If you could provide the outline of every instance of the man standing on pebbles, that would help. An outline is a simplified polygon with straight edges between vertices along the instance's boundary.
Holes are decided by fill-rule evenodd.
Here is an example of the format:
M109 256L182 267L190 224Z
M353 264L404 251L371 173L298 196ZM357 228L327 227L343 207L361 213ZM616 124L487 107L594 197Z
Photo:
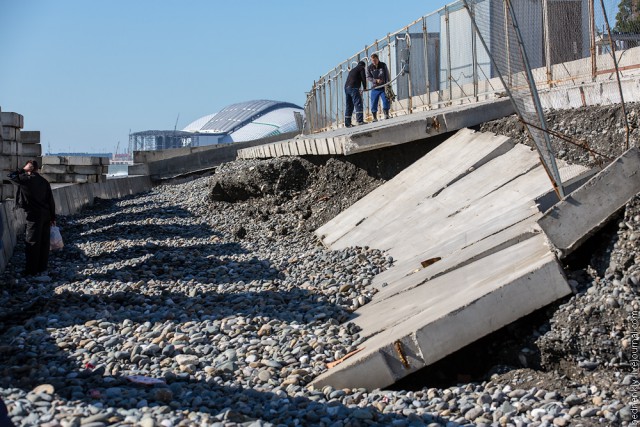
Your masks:
M26 212L26 232L25 236L26 254L26 260L25 275L33 275L47 271L50 246L50 227L55 224L55 204L50 184L38 172L38 163L34 159L27 162L23 168L11 173L8 178L18 186L22 197L16 197L16 204Z

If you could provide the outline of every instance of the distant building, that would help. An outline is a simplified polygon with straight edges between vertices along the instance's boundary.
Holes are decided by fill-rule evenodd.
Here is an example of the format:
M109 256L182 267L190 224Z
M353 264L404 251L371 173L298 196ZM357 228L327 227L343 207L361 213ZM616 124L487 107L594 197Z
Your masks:
M284 102L268 100L255 100L227 106L217 113L207 115L194 121L181 130L151 130L132 133L130 137L130 151L148 151L187 147L193 147L253 140L289 132L300 130L293 113L304 114L304 110L295 104Z

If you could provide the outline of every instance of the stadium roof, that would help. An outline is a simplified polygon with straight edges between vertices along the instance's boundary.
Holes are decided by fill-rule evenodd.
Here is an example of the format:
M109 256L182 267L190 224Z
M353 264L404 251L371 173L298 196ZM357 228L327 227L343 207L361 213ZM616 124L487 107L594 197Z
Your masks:
M268 100L256 100L229 105L217 113L203 117L193 122L183 129L186 131L206 133L223 134L230 134L255 121L259 118L277 110L286 109L289 120L291 119L293 109L298 110L302 110L302 108L292 103ZM274 117L279 122L282 120L277 116L269 116ZM273 125L277 125L278 123L273 123Z

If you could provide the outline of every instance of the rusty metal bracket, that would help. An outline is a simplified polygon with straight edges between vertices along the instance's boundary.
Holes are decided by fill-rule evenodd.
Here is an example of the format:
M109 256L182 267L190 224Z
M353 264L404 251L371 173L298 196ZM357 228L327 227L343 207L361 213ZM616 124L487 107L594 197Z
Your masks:
M406 369L410 369L410 365L404 353L403 346L402 348L402 343L398 340L394 342L394 347L397 354L402 364L405 368Z

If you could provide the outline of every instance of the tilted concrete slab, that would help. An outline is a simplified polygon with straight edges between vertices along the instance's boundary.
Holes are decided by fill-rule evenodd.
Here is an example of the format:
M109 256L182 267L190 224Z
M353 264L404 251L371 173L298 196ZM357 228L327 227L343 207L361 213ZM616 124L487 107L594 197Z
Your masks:
M251 158L265 158L292 155L291 150L285 149L291 142L304 141L306 155L349 155L420 140L444 133L450 132L507 116L514 113L513 105L508 98L499 98L494 100L463 105L457 105L430 111L418 112L351 128L342 128L310 135L299 136L295 138L271 144L275 151L266 146L238 150L238 158L246 159Z
M374 305L387 299L398 293L406 291L423 284L428 281L502 250L508 247L528 239L542 232L538 225L527 219L480 240L447 254L441 253L436 257L430 257L428 252L423 252L411 258L395 263L393 267L377 275L372 282L372 286L378 290L373 299L368 305ZM533 218L538 218L543 214L532 212Z
M631 148L579 188L567 196L559 203L549 209L538 222L551 242L562 256L569 254L604 225L610 218L632 198L640 192L640 150L636 148Z
M354 321L364 328L362 332L367 338L362 344L363 350L328 371L312 382L312 387L319 388L328 385L338 388L352 388L363 387L369 389L385 387L409 374L435 362L474 341L570 293L570 289L560 266L546 244L544 236L536 235L524 241L433 280L424 285L396 295L382 305L358 310L359 317Z
M515 145L509 138L463 129L411 165L382 186L377 188L346 210L318 229L316 233L327 247L334 247L334 244L364 221L378 214L378 210L392 211L407 200L412 200L416 197L425 198L437 193L468 173L470 169L475 168L510 150Z
M570 289L537 221L543 215L535 201L553 190L547 174L540 165L538 155L527 146L514 144L507 138L463 129L392 179L318 229L316 233L330 249L352 246L368 246L388 251L395 260L395 266L374 278L372 286L379 290L372 302L357 310L355 322L362 328L365 349L319 378L313 385L331 384L335 387L383 387L424 366L428 365L483 336L569 293ZM590 169L557 161L562 181L569 184L585 179L593 173Z
M512 145L508 138L462 130L391 180L318 229L316 233L327 247L340 249L351 246L369 246L386 250L397 260L405 260L421 254L423 258L440 257L498 232L537 213L533 200L548 191L550 187L548 176L539 165L538 156L527 147L519 145L506 152ZM558 162L563 181L589 173L586 168L568 165ZM475 225L472 230L468 227L469 222Z

